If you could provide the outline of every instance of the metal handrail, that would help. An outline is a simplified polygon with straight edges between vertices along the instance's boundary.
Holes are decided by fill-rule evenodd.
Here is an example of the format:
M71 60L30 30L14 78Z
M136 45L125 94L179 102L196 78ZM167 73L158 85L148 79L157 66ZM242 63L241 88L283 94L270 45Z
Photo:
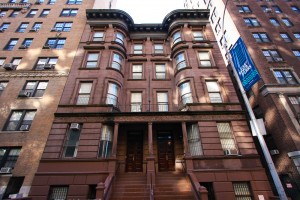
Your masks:
M111 177L109 181L108 185L109 186L105 187L103 196L103 200L109 200L111 192L112 186L112 184L114 180L115 176L113 175L111 176L111 175L107 178Z
M192 186L194 193L196 196L196 200L201 200L201 197L198 190L195 185L190 174L188 174L188 177Z
M154 193L153 189L152 176L152 172L150 175L150 192L149 197L150 195L150 200L154 200Z

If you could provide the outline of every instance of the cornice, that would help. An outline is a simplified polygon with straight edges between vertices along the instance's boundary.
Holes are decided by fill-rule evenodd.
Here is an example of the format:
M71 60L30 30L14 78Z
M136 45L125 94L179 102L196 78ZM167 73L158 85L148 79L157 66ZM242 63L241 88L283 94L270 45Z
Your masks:
M16 71L4 72L0 72L0 78L16 78L21 77L19 78L27 77L47 77L66 77L69 75L69 71L47 71L43 70L45 71Z

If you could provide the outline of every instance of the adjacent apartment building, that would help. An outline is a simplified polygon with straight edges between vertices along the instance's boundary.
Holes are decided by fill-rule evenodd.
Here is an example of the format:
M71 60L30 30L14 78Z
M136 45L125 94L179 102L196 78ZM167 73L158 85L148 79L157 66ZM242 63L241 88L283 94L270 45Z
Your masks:
M56 110L80 40L86 21L86 8L92 8L94 1L90 0L44 0L1 0L0 3L0 199L5 199L9 197L24 197L28 196L29 191L50 131Z
M263 119L267 134L264 136L278 173L288 196L294 199L300 199L300 108L299 104L300 82L300 72L299 68L300 62L300 25L299 20L300 6L299 1L293 0L228 0L224 1L218 0L200 0L196 1L184 1L185 8L206 8L210 9L210 22L219 45L225 62L227 62L226 53L224 46L226 40L227 47L229 50L236 41L238 37L242 38L260 74L261 79L248 93L249 100L252 106L257 118Z
M29 194L32 199L140 199L201 199L269 199L274 196L265 171L261 162L248 126L246 116L234 87L209 21L209 10L175 10L168 14L161 24L135 24L130 15L123 11L115 9L87 9L86 14L86 24L78 47L72 50L76 53L63 94L59 102L44 151Z

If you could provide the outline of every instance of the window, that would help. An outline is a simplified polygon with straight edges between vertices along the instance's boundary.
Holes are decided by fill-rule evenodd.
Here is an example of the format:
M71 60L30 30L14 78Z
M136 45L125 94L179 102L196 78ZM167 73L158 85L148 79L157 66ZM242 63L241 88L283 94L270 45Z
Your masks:
M8 11L0 11L0 18L5 16L7 12Z
M292 7L291 5L291 10L297 13L299 13L300 11L298 7L293 5Z
M51 186L50 189L49 196L49 200L65 200L67 199L68 187L69 186Z
M299 41L300 41L300 33L293 33L294 37Z
M15 18L19 13L19 11L13 11L10 15L9 17Z
M108 85L108 89L106 101L106 104L110 104L116 106L117 106L118 100L118 96L119 86L117 84L113 83L109 83Z
M35 115L36 111L32 110L16 110L11 112L9 120L8 120L4 129L4 131L29 131L30 127Z
M142 79L143 75L142 77L143 73L143 68L141 64L133 64L132 67L132 79Z
M163 54L164 53L163 44L154 44L154 53L157 54Z
M292 22L287 18L282 18L283 23L288 27L289 27L293 26Z
M291 70L274 70L273 72L278 82L278 83L283 84L298 84L298 82L294 76Z
M181 83L183 84L179 85L180 95L180 99L182 104L191 103L193 103L192 93L191 89L190 84L189 82L184 82L186 83Z
M232 131L229 123L225 123L226 122L222 123L217 123L217 127L220 138L222 149L223 149L225 154L226 154L226 150L237 150L236 144L233 136L233 132Z
M52 38L48 39L44 47L44 48L49 47L53 49L62 49L64 46L66 39L64 38Z
M274 5L273 7L272 5L272 7L275 12L275 13L279 14L283 12L282 11L279 6Z
M94 83L90 82L81 82L80 85L79 89L78 94L76 105L87 105L89 102L91 93L92 85Z
M217 12L215 7L212 13L211 20L212 24L213 23L216 21L217 17Z
M237 182L233 183L233 185L234 191L236 199L237 200L251 200L253 199L250 189L250 184L247 182Z
M78 9L63 9L60 15L61 17L65 17L76 16L78 11Z
M19 39L10 39L10 40L4 48L4 50L8 50L9 51L13 50L14 46L17 44L18 40Z
M166 79L166 68L165 64L155 64L155 71L156 79Z
M143 45L141 44L134 44L133 47L133 54L142 54L143 52Z
M28 3L28 0L21 0L20 3Z
M219 19L215 27L215 31L218 35L221 29L220 22L220 21Z
M24 87L23 88L22 92L29 94L29 97L42 97L44 94L48 84L48 81L27 81Z
M82 4L82 0L68 0L67 3L68 4Z
M71 158L76 157L77 153L77 150L79 145L79 141L81 129L80 130L81 125L80 124L72 123L70 126L67 134L67 138L64 145L64 151L63 156L66 158ZM77 126L76 128L70 127L74 125L78 125Z
M199 131L199 127L197 123L193 124L187 125L187 129L188 143L191 155L194 156L198 156L203 155L202 145L201 143Z
M250 6L243 5L242 6L238 6L239 12L242 13L251 13L252 12L250 8L248 7Z
M0 96L2 94L8 83L8 81L0 81Z
M184 52L180 53L175 57L176 63L176 69L177 71L181 69L186 68L187 66L185 59L184 53L182 53Z
M27 15L26 17L30 18L34 17L37 13L38 10L36 9L31 9Z
M289 152L288 155L293 161L297 169L298 173L300 173L300 151L292 151L294 152Z
M21 23L17 30L16 31L16 32L20 32L21 33L25 32L26 28L28 27L29 23Z
M20 63L21 62L21 58L13 58L11 62L13 65L14 69L16 69Z
M56 2L56 0L49 0L48 3L50 5L54 5Z
M280 33L281 38L286 42L292 42L292 40L288 34L289 33Z
M98 64L99 54L100 53L88 53L87 55L86 68L96 68Z
M268 61L269 62L278 62L283 61L283 60L279 54L277 50L262 50L265 57Z
M50 9L44 9L41 13L39 17L45 17L50 13Z
M5 60L5 58L0 58L0 67L4 64Z
M142 93L140 92L132 92L131 95L131 112L141 112L142 110Z
M270 42L270 40L267 34L268 33L252 33L253 36L257 43L258 41L259 43L262 42Z
M274 26L280 26L280 25L277 19L273 18L270 18L270 23Z
M116 35L115 42L117 42L123 45L124 45L124 41L125 37L122 33L118 32L116 32Z
M204 40L204 36L202 31L193 31L193 36L195 41L203 41Z
M106 158L110 156L111 154L112 149L113 131L113 126L103 125L101 129L101 135L100 142L99 153L98 157L102 158Z
M269 6L263 5L261 5L263 6L260 6L263 12L271 12L273 10L267 7Z
M22 47L27 48L31 45L31 44L33 41L33 39L31 38L25 38L23 42L21 47L19 48L24 48Z
M182 41L181 36L181 35L180 31L178 31L174 33L172 37L173 43L173 45L181 41Z
M73 23L71 22L57 22L54 27L53 29L56 31L70 32L69 31L71 30L72 26Z
M93 37L93 41L97 42L98 41L104 41L104 32L100 32L96 31L98 32L94 32Z
M252 27L256 27L260 26L260 24L257 20L256 18L244 18L244 22L245 22L247 26Z
M4 32L5 30L9 28L10 23L2 23L2 25L0 27L0 32Z
M295 111L296 115L296 119L297 117L299 124L300 122L300 120L298 115L300 114L300 96L288 96L288 98L292 106Z
M157 92L157 97L158 111L161 112L165 112L169 110L168 107L168 93L166 92Z
M43 58L38 58L37 65L36 63L35 70L44 70L46 65L53 65L52 68L54 67L58 60L58 58L56 57L47 57Z
M11 148L7 147L0 147L0 168L4 167L8 167L12 169L14 168L18 158L20 154L21 148L15 147Z
M203 67L211 67L212 65L209 52L208 51L206 52L198 52L200 62L200 66Z
M217 82L218 81L206 81L206 85L207 87L210 100L211 103L221 103L223 102L222 99L219 86Z
M121 71L122 67L122 64L123 58L120 54L114 53L113 54L113 58L112 65L111 67L120 71Z
M294 55L298 58L299 61L300 59L300 50L292 50Z
M8 4L9 3L16 3L18 1L16 0L9 0Z

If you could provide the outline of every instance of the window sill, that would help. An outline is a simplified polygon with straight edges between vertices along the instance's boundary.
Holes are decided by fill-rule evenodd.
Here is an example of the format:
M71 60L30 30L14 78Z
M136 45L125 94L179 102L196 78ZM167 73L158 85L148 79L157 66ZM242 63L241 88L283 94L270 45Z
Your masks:
M146 81L146 79L144 78L140 79L136 79L130 78L132 79L127 79L127 81Z
M77 69L80 70L99 70L100 68L101 67L89 68L80 67L80 68Z
M216 66L200 66L202 65L198 66L198 69L218 69L218 67Z
M192 69L192 67L188 66L183 68L182 68L178 70L177 69L174 75L175 76L180 72L185 70L188 69Z
M169 78L163 79L153 78L152 81L171 81L171 79Z
M124 75L120 70L110 67L105 68L108 70L112 70L117 72L121 74L124 79Z

